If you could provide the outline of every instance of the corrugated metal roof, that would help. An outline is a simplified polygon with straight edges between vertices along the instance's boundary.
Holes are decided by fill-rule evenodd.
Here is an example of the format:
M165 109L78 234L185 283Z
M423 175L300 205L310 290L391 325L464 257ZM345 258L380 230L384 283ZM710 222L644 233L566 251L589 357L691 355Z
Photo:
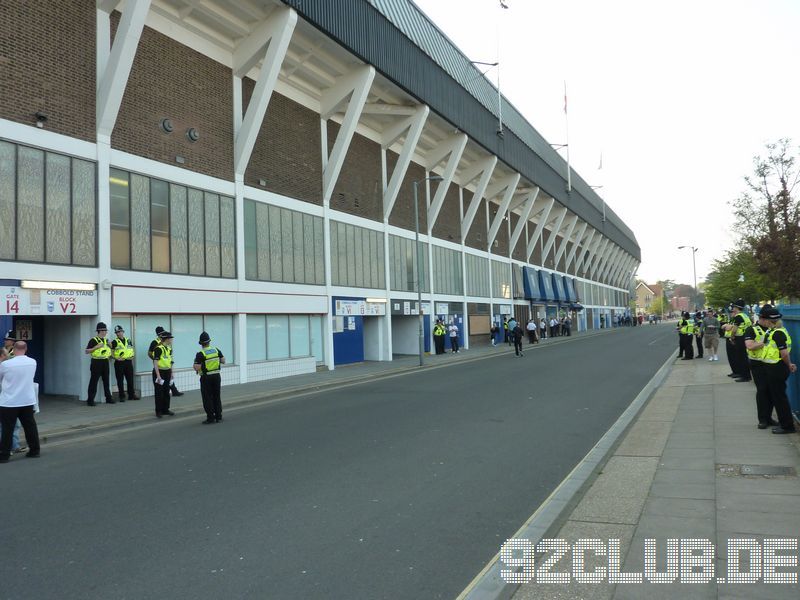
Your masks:
M488 110L498 118L498 90L458 48L424 13L412 0L366 0L465 89ZM550 145L547 141L503 95L502 100L502 119L504 128L509 129L565 179L567 175L567 166L565 161ZM597 209L601 208L602 200L573 169L573 185L585 198L591 198ZM636 239L634 234L620 218L606 206L605 210L607 218L632 239Z

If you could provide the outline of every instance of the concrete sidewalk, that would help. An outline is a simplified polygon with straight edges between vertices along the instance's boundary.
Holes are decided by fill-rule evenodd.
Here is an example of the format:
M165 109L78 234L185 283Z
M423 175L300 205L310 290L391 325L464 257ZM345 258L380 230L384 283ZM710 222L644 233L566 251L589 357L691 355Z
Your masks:
M723 355L718 363L702 359L675 362L667 376L573 510L547 536L574 541L581 538L620 539L623 572L643 572L644 538L657 539L657 570L664 571L667 538L704 538L716 545L716 576L726 576L726 543L730 538L800 538L800 435L773 435L769 429L758 430L753 384L737 383L727 377L728 365ZM523 584L512 597L518 600L541 599L727 598L800 599L799 584L617 584L581 584L573 582L569 584ZM586 572L608 564L608 559L587 553ZM569 573L573 567L571 553L554 566L552 572ZM797 565L782 570L798 573ZM786 553L797 558L797 548Z
M376 378L406 373L419 369L418 356L403 356L387 362L366 362L338 367L334 370L223 387L222 391L223 413L226 409L264 401L276 400L300 393L356 383ZM41 404L41 412L36 416L42 444L111 429L125 427L150 421L155 422L153 396L136 401L112 404L99 403L96 407L88 407L85 402L45 397ZM493 347L487 344L453 354L449 352L443 355L425 355L425 368L437 368L449 364L486 358L500 354L513 353L513 347L503 344ZM204 418L200 390L186 391L184 396L172 399L171 407L176 413L176 418ZM625 329L600 329L577 333L569 337L552 338L531 347L525 340L524 350L538 350L590 336L625 331Z

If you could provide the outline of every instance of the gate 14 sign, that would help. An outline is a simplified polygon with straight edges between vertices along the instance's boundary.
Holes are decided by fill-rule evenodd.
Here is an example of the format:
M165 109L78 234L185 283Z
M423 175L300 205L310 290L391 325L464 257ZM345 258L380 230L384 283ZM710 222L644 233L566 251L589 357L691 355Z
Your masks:
M26 289L18 287L0 287L0 315L26 316L31 315L56 315L65 316L96 315L98 310L97 290L39 289Z

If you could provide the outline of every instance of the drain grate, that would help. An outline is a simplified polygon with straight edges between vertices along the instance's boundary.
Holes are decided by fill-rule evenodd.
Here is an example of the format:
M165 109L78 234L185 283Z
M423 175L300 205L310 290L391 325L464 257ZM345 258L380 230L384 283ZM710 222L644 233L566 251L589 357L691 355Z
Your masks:
M726 464L717 464L717 471L722 475L730 476L757 477L769 478L774 477L797 477L797 472L793 467L769 465Z

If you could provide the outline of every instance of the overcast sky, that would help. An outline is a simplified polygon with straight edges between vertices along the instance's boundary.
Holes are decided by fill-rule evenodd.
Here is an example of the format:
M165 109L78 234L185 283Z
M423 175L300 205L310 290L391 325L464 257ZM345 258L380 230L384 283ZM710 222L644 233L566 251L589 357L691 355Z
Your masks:
M713 261L732 245L728 201L744 191L743 176L752 172L752 159L767 142L788 136L800 145L800 0L680 0L662 1L622 0L504 0L510 9L501 9L499 0L415 0L429 16L471 60L490 62L497 60L499 35L500 80L502 92L550 143L565 143L564 86L567 82L571 164L590 185L602 185L598 192L635 233L643 254L639 275L650 282L666 278L692 284L691 250L676 250L679 245L697 246L697 278L701 282ZM496 84L495 68L486 74Z

